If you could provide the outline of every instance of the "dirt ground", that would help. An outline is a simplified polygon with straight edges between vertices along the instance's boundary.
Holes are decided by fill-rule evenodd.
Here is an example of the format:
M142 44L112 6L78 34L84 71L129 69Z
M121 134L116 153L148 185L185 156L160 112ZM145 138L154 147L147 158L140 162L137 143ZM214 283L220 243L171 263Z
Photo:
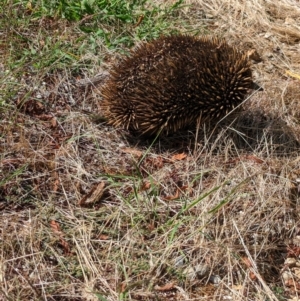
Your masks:
M168 137L162 137L155 142L140 139L123 130L110 127L101 119L101 100L99 89L111 65L120 54L109 51L100 45L98 56L104 56L103 62L91 69L83 68L76 75L67 68L41 74L32 72L30 65L1 81L2 91L10 91L12 85L18 86L18 92L9 99L9 106L0 110L0 300L108 300L231 300L235 301L300 300L300 34L300 2L296 0L250 0L201 0L187 1L174 20L174 29L186 33L179 20L193 32L220 36L243 51L252 53L252 67L255 81L264 91L253 91L235 118L222 122L213 133L205 127L199 131L180 132ZM66 36L71 28L62 24L53 25L52 34L62 31ZM5 74L7 60L3 55L0 67L0 74Z

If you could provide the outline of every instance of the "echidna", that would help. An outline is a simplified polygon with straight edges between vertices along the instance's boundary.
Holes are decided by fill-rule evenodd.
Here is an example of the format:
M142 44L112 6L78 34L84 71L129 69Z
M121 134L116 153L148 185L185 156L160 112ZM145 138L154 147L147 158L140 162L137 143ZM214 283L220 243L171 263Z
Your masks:
M101 89L101 94L103 98L103 104L104 114L109 124L136 132L143 135L155 135L161 132L171 133L183 128L200 120L201 124L207 120L217 121L242 102L253 84L250 66L247 55L240 52L235 48L227 44L223 39L204 37L199 38L185 35L175 35L171 36L163 36L151 42L143 43L131 52L130 56L124 58L112 68L108 79Z

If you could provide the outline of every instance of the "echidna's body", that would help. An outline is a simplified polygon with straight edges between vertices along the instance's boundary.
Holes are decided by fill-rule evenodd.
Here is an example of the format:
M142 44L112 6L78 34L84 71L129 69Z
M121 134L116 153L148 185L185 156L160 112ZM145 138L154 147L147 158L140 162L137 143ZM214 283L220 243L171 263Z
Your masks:
M109 124L149 135L157 134L161 131L172 132L196 122L200 118L201 123L206 120L218 120L243 101L248 91L252 86L252 75L247 55L241 53L222 40L215 38L199 38L181 35L163 37L148 43L144 43L132 51L131 55L114 66L107 81L101 90L103 98L103 108Z

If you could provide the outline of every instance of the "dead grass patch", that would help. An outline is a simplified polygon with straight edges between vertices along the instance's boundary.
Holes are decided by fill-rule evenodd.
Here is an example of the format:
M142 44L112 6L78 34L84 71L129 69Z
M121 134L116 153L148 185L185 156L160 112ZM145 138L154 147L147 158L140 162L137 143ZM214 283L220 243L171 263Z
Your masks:
M286 70L299 75L299 26L300 10L298 1L237 1L190 1L168 21L174 21L173 29L185 32L205 32L223 36L231 43L245 49L256 49L263 61L253 66L255 77L264 90L255 94L246 102L238 115L221 123L213 133L206 128L199 132L197 141L193 131L179 133L171 137L163 137L154 144L94 121L93 115L102 110L96 84L82 85L82 80L88 82L97 74L109 69L109 62L117 56L98 39L97 53L86 53L66 67L32 69L34 59L21 63L22 58L7 45L18 45L17 34L2 31L0 70L0 94L6 103L0 102L0 215L0 300L255 300L299 300L299 235L299 191L300 166L299 151L300 135L299 78L289 75ZM43 18L48 25L42 27L43 31L28 27L20 28L22 35L33 40L37 51L43 49L42 41L51 36L54 44L63 37L75 47L79 33L77 25ZM11 58L20 64L8 71ZM100 198L93 197L93 193L98 187ZM21 51L22 44L15 51Z

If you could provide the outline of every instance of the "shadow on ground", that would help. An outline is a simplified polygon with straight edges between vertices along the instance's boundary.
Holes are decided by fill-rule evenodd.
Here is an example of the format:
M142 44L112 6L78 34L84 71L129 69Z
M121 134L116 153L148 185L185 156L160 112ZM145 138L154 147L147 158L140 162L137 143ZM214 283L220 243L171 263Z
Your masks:
M282 156L298 152L300 144L299 138L296 137L291 128L287 125L285 121L279 118L263 113L258 110L252 111L242 111L237 118L229 118L214 126L210 125L206 125L199 130L197 135L196 130L191 128L182 130L174 134L167 136L145 138L120 130L120 134L127 140L131 146L148 147L153 143L153 147L154 151L161 152L168 151L177 152L198 149L204 147L208 150L215 151L222 149L231 140L234 146L238 150L248 152L259 152L267 148L268 152L275 156Z

